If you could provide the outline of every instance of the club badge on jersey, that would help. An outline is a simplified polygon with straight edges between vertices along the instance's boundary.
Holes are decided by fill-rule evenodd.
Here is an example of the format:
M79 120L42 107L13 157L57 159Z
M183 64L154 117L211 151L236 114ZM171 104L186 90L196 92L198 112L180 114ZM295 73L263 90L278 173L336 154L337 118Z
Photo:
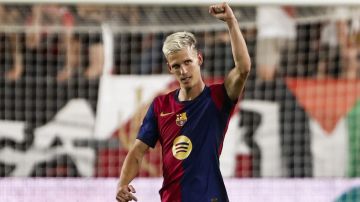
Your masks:
M176 124L181 127L185 124L187 120L187 116L186 112L182 112L184 113L177 114L176 117Z

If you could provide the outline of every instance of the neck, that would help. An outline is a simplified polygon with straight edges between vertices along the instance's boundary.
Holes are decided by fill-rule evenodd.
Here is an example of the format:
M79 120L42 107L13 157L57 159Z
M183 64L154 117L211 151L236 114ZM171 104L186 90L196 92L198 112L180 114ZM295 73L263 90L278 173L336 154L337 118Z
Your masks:
M181 87L180 90L178 97L179 101L189 101L195 99L203 90L205 86L204 82L202 80L199 84L194 86L190 88L187 88Z

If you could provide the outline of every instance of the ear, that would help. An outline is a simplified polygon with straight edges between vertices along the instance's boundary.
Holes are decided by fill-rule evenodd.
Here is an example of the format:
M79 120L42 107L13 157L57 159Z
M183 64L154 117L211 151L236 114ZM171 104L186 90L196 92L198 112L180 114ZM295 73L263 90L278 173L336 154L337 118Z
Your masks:
M203 57L201 52L199 51L198 50L197 56L199 65L200 67L203 63Z
M168 70L171 74L173 72L171 71L172 69L168 62L165 64L167 64Z

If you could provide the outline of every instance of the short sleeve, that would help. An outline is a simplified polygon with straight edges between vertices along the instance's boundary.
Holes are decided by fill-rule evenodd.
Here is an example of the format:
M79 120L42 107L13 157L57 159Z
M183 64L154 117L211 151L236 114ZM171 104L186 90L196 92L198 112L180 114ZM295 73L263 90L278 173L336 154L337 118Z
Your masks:
M152 103L149 108L145 117L139 131L137 138L149 146L153 148L154 148L159 137L158 127L157 124L157 120L154 111L154 103Z
M221 88L223 92L224 100L224 107L229 110L233 110L233 109L238 101L238 97L236 100L231 100L231 99L228 94L227 92L224 83L223 85L222 83Z
M235 101L231 100L227 93L226 89L224 84L215 84L210 87L211 91L211 95L214 102L217 107L221 112L230 113L234 108L238 100L236 99Z

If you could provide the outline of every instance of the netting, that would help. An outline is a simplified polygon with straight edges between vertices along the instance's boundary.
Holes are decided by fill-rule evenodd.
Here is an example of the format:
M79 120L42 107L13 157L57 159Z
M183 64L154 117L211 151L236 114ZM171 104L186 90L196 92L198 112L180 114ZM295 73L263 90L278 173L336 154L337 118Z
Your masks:
M209 16L207 6L145 5L47 5L1 4L0 10L0 176L65 177L117 177L126 154L135 138L144 115L153 97L177 86L168 74L166 62L161 50L164 37L175 31L192 31L198 39L199 47L204 57L203 75L207 84L220 82L233 66L230 40L225 25ZM311 7L298 6L294 9L278 7L263 8L266 16L270 13L287 16L290 30L283 34L276 29L277 23L269 28L261 24L260 9L253 6L234 6L234 11L244 35L252 61L252 71L248 79L245 91L237 107L229 126L220 162L223 175L229 177L358 177L360 173L360 124L359 36L359 8ZM139 177L162 176L160 146L147 153Z

